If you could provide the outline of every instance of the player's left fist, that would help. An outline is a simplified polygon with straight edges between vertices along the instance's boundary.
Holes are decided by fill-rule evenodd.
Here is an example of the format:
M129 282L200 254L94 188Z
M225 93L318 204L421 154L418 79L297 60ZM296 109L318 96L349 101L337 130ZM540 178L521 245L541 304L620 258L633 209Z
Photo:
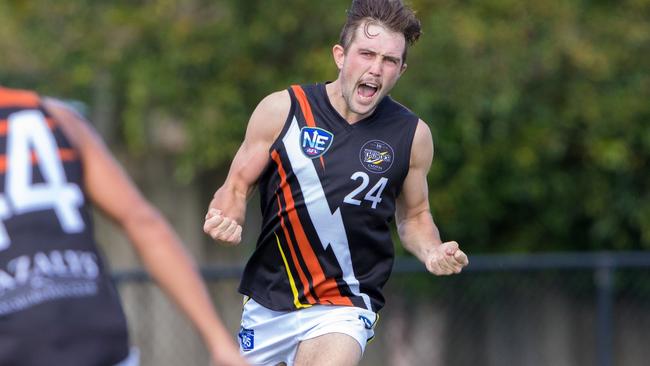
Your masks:
M210 208L206 215L203 228L204 232L210 236L214 240L222 245L231 246L237 245L241 242L242 228L237 222L237 221L224 215L220 209Z
M460 249L458 243L454 241L450 241L441 244L430 251L425 263L427 270L433 274L438 275L448 275L460 273L463 268L469 264L467 255Z

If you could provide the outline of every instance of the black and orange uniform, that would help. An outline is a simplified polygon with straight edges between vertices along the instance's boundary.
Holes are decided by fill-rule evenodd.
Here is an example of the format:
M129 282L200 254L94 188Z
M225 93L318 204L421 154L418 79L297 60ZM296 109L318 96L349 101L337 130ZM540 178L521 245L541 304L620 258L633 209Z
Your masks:
M42 106L38 96L30 92L0 88L0 365L40 366L45 365L114 365L127 357L129 349L126 321L116 291L94 241L92 223L83 182L83 171L78 151L72 146L57 123Z
M351 125L331 106L324 84L289 87L291 102L290 112L282 131L270 149L269 163L259 179L263 224L256 248L246 266L239 290L267 308L280 311L294 310L317 304L355 306L377 312L384 304L382 289L391 272L394 254L389 225L395 214L395 202L408 172L413 139L419 118L387 95L371 115Z

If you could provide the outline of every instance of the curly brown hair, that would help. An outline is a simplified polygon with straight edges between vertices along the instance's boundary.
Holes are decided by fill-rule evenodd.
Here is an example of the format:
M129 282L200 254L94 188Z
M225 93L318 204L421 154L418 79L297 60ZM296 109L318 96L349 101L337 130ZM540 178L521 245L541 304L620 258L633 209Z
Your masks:
M365 33L370 36L368 32L368 26L372 24L379 24L394 32L402 33L407 43L402 58L405 63L408 46L413 44L417 41L421 34L421 25L415 14L414 10L404 5L401 0L353 0L350 9L347 10L347 20L341 31L339 43L345 50L354 40L355 32L358 27L363 25Z

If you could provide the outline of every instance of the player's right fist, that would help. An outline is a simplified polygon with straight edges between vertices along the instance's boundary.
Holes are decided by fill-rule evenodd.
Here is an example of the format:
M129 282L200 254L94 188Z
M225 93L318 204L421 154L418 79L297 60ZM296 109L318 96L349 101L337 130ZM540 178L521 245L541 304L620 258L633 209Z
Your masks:
M204 232L210 236L214 240L221 244L231 246L239 244L241 241L242 227L234 219L224 216L220 210L214 208L210 208L205 217L203 228Z

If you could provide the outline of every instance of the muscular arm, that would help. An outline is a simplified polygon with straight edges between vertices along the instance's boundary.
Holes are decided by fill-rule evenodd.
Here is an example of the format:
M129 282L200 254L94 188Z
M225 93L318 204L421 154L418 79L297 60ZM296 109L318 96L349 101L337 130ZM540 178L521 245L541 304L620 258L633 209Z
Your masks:
M216 191L211 201L205 218L204 231L216 241L226 245L238 244L241 240L241 235L246 209L246 204L259 178L269 161L269 149L280 133L288 114L291 102L287 91L281 91L271 94L262 100L251 115L244 140L232 162L226 179L222 186Z
M61 103L47 98L43 104L63 129L65 134L80 152L84 171L84 177L87 193L94 205L120 227L127 235L147 270L158 284L180 307L199 331L211 352L217 365L246 365L239 355L237 346L215 312L207 292L192 260L168 222L161 215L142 195L106 147L100 137L81 117Z
M428 200L427 174L433 158L433 145L430 131L427 125L420 120L416 129L411 156L409 172L405 180L401 194L397 200L396 219L399 236L404 247L424 263L430 272L437 275L443 275L455 273L459 273L468 262L467 257L459 248L455 241L442 243L438 229L433 220Z

